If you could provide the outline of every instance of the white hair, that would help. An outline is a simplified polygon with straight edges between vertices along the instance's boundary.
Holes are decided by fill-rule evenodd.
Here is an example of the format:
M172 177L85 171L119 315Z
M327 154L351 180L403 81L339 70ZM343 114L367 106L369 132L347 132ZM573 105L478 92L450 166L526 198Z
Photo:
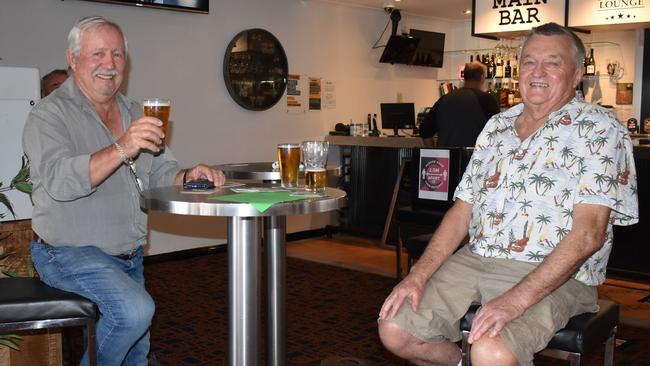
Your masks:
M68 49L75 57L79 55L81 38L84 32L88 29L99 26L108 26L113 28L119 32L123 41L126 55L128 48L128 44L125 36L120 27L115 23L105 18L98 16L91 16L80 19L73 27L68 34Z

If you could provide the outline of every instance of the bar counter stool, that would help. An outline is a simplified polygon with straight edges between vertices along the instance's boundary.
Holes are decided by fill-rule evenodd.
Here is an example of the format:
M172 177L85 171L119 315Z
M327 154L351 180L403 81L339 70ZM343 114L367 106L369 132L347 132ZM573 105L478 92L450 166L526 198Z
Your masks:
M605 343L604 366L612 366L615 344L615 339L619 318L619 307L617 303L605 300L598 300L599 311L595 313L585 313L572 317L564 328L556 332L546 348L538 353L542 355L569 361L571 366L576 366L580 365L582 355L590 351L596 346ZM463 334L462 343L462 366L470 366L470 345L467 341L472 322L480 306L475 304L471 306L461 321L461 329Z
M36 278L0 278L0 333L8 333L16 331L77 326L84 326L86 331L86 344L88 348L90 365L96 366L95 327L98 311L97 306L91 301L81 296L48 286Z

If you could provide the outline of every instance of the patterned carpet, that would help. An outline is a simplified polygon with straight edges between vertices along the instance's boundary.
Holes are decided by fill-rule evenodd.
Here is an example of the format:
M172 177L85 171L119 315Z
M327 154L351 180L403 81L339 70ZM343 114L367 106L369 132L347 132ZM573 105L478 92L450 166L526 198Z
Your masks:
M394 284L392 279L376 275L302 260L289 258L287 262L287 341L289 366L320 366L320 361L332 356L353 357L365 360L367 365L404 365L382 348L377 337L376 318L381 303ZM148 263L145 268L148 288L156 301L157 309L151 333L152 350L159 364L166 366L189 365L227 365L227 256L224 250L212 254L177 260ZM627 341L616 350L615 365L650 365L650 330L622 325L619 331L619 336ZM583 365L602 365L602 350L597 350L583 361ZM538 358L535 365L567 365L567 362L543 358Z

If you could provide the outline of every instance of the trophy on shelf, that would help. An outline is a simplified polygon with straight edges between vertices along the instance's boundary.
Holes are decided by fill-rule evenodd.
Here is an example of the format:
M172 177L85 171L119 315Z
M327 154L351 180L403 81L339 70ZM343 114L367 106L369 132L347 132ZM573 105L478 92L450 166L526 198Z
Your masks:
M622 77L624 73L624 68L620 66L620 64L618 60L614 59L608 59L607 62L607 72L610 78L610 82L611 81L615 83L619 81Z

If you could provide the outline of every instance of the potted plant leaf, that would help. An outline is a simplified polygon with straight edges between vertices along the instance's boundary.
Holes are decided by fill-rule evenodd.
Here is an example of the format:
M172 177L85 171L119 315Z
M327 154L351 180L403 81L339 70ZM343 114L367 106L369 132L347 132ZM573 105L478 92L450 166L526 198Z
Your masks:
M3 182L0 182L0 203L8 210L4 212L0 212L0 218L4 218L9 212L15 219L15 213L12 204L4 192L11 190L16 190L28 194L31 201L32 185L29 179L29 162L26 156L23 156L20 170L7 186L3 186ZM13 267L11 258L15 253L11 248L0 245L0 277L6 276L11 277L20 276ZM16 350L21 350L16 342L23 338L13 334L0 334L0 346L7 347ZM34 277L34 269L29 258L22 258L29 277ZM0 242L13 235L10 233L4 236L0 236Z

